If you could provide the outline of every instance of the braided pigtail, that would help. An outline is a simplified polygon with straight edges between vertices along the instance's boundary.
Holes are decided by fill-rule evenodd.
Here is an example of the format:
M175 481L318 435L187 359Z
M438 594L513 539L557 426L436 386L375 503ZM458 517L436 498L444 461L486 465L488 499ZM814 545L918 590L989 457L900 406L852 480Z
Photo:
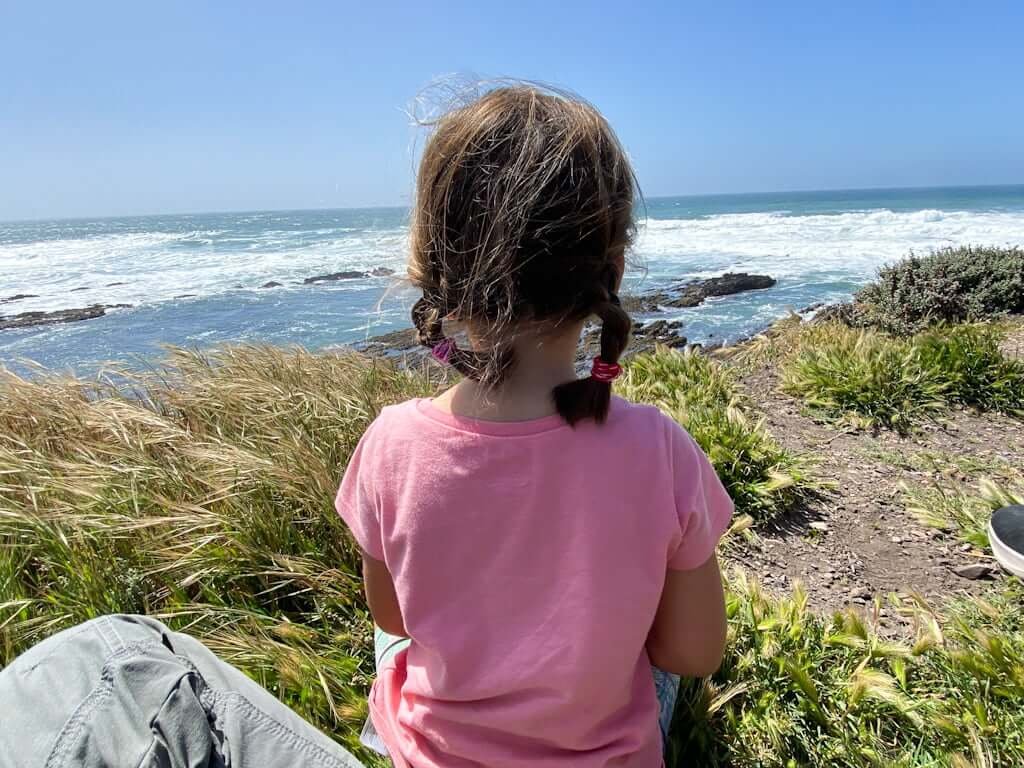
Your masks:
M511 346L505 345L486 354L460 348L452 338L445 336L443 329L443 319L439 308L425 295L412 306L411 317L417 332L417 341L422 345L430 348L434 357L440 362L449 365L465 377L491 385L495 385L500 383L514 362L514 357Z
M617 374L619 358L627 346L632 323L615 293L609 291L606 299L593 308L593 312L602 322L600 341L600 356L594 363L593 373L589 377L568 382L554 388L553 396L557 412L571 425L592 417L597 423L603 423L607 417L611 398L612 381Z

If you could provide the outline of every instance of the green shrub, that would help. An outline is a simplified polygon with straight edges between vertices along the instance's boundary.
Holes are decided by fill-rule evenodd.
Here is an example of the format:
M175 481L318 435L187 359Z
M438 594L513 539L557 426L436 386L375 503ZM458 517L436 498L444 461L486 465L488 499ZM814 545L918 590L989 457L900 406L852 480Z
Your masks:
M921 363L935 380L943 382L945 399L952 403L1017 415L1024 415L1024 362L1006 359L999 348L1004 334L995 326L981 323L942 327L920 335L913 340L920 353Z
M1024 249L975 246L945 248L925 257L912 255L900 263L881 269L877 279L855 294L853 322L903 336L912 335L938 322L952 323L990 319L1008 313L1024 313Z
M923 417L933 414L944 406L945 384L922 365L920 351L911 343L894 339L873 331L858 331L837 325L817 326L812 337L804 338L782 368L782 386L785 391L802 397L811 406L864 427L883 426L906 432Z
M684 426L707 454L736 504L738 512L751 515L756 521L769 518L792 505L809 487L802 462L779 446L760 423L753 422L747 414L747 407L737 393L729 371L717 362L698 352L661 349L631 358L618 391L630 399L656 405Z
M839 324L815 324L788 330L785 344L775 341L775 346L786 350L782 366L782 387L787 392L802 397L811 406L861 427L885 426L905 433L921 420L935 415L949 404L962 405L1024 417L1024 362L1006 359L999 348L1004 334L998 325L980 323L941 327L905 340L876 331L852 329Z
M765 595L756 583L738 575L728 590L729 642L723 667L710 682L684 682L670 743L667 766L728 766L756 768L794 768L798 766L950 766L955 767L1024 765L1024 677L1024 613L1020 609L1024 594L1015 580L987 600L957 600L943 614L924 604L890 599L916 633L904 643L882 637L853 610L828 619L809 614L801 589L778 601Z

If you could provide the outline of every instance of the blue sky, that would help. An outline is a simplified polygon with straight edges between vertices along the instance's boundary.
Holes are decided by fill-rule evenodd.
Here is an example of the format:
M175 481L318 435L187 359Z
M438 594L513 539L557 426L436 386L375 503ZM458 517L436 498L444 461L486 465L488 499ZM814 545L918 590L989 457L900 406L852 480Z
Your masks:
M546 2L163 2L0 2L0 219L165 212L407 204L412 184L414 131L401 111L430 79L452 72L537 79L574 89L596 103L609 117L633 157L647 196L749 191L1024 182L1024 103L1021 92L1024 3L901 2L598 3Z

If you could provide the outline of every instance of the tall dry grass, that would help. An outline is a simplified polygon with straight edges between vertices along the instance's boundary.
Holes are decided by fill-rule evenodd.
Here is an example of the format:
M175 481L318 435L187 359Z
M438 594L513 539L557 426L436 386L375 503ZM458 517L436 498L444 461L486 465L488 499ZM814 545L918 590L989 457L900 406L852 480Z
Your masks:
M198 636L223 657L241 667L312 722L352 746L365 712L364 695L372 671L370 627L361 595L357 554L330 504L343 469L362 432L384 405L435 390L427 375L353 354L321 355L269 347L231 347L207 354L175 350L161 371L140 375L120 374L105 382L49 377L27 380L5 372L0 377L0 665L46 635L103 613L149 613Z

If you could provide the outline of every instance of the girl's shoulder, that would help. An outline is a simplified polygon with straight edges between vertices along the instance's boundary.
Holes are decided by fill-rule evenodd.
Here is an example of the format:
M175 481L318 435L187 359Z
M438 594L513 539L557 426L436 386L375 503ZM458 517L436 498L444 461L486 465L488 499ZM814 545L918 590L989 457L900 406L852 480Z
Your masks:
M378 440L388 437L403 436L415 431L415 425L418 420L424 400L420 398L414 398L403 402L383 407L367 428L364 437Z
M657 436L670 437L673 432L682 429L677 422L655 406L642 403L636 403L614 395L609 413L608 424L616 428L645 434L649 437Z
M659 463L666 457L675 466L681 461L689 464L705 454L694 439L680 423L655 406L633 402L614 396L608 422L615 434L611 436L614 441L634 446L638 458Z

